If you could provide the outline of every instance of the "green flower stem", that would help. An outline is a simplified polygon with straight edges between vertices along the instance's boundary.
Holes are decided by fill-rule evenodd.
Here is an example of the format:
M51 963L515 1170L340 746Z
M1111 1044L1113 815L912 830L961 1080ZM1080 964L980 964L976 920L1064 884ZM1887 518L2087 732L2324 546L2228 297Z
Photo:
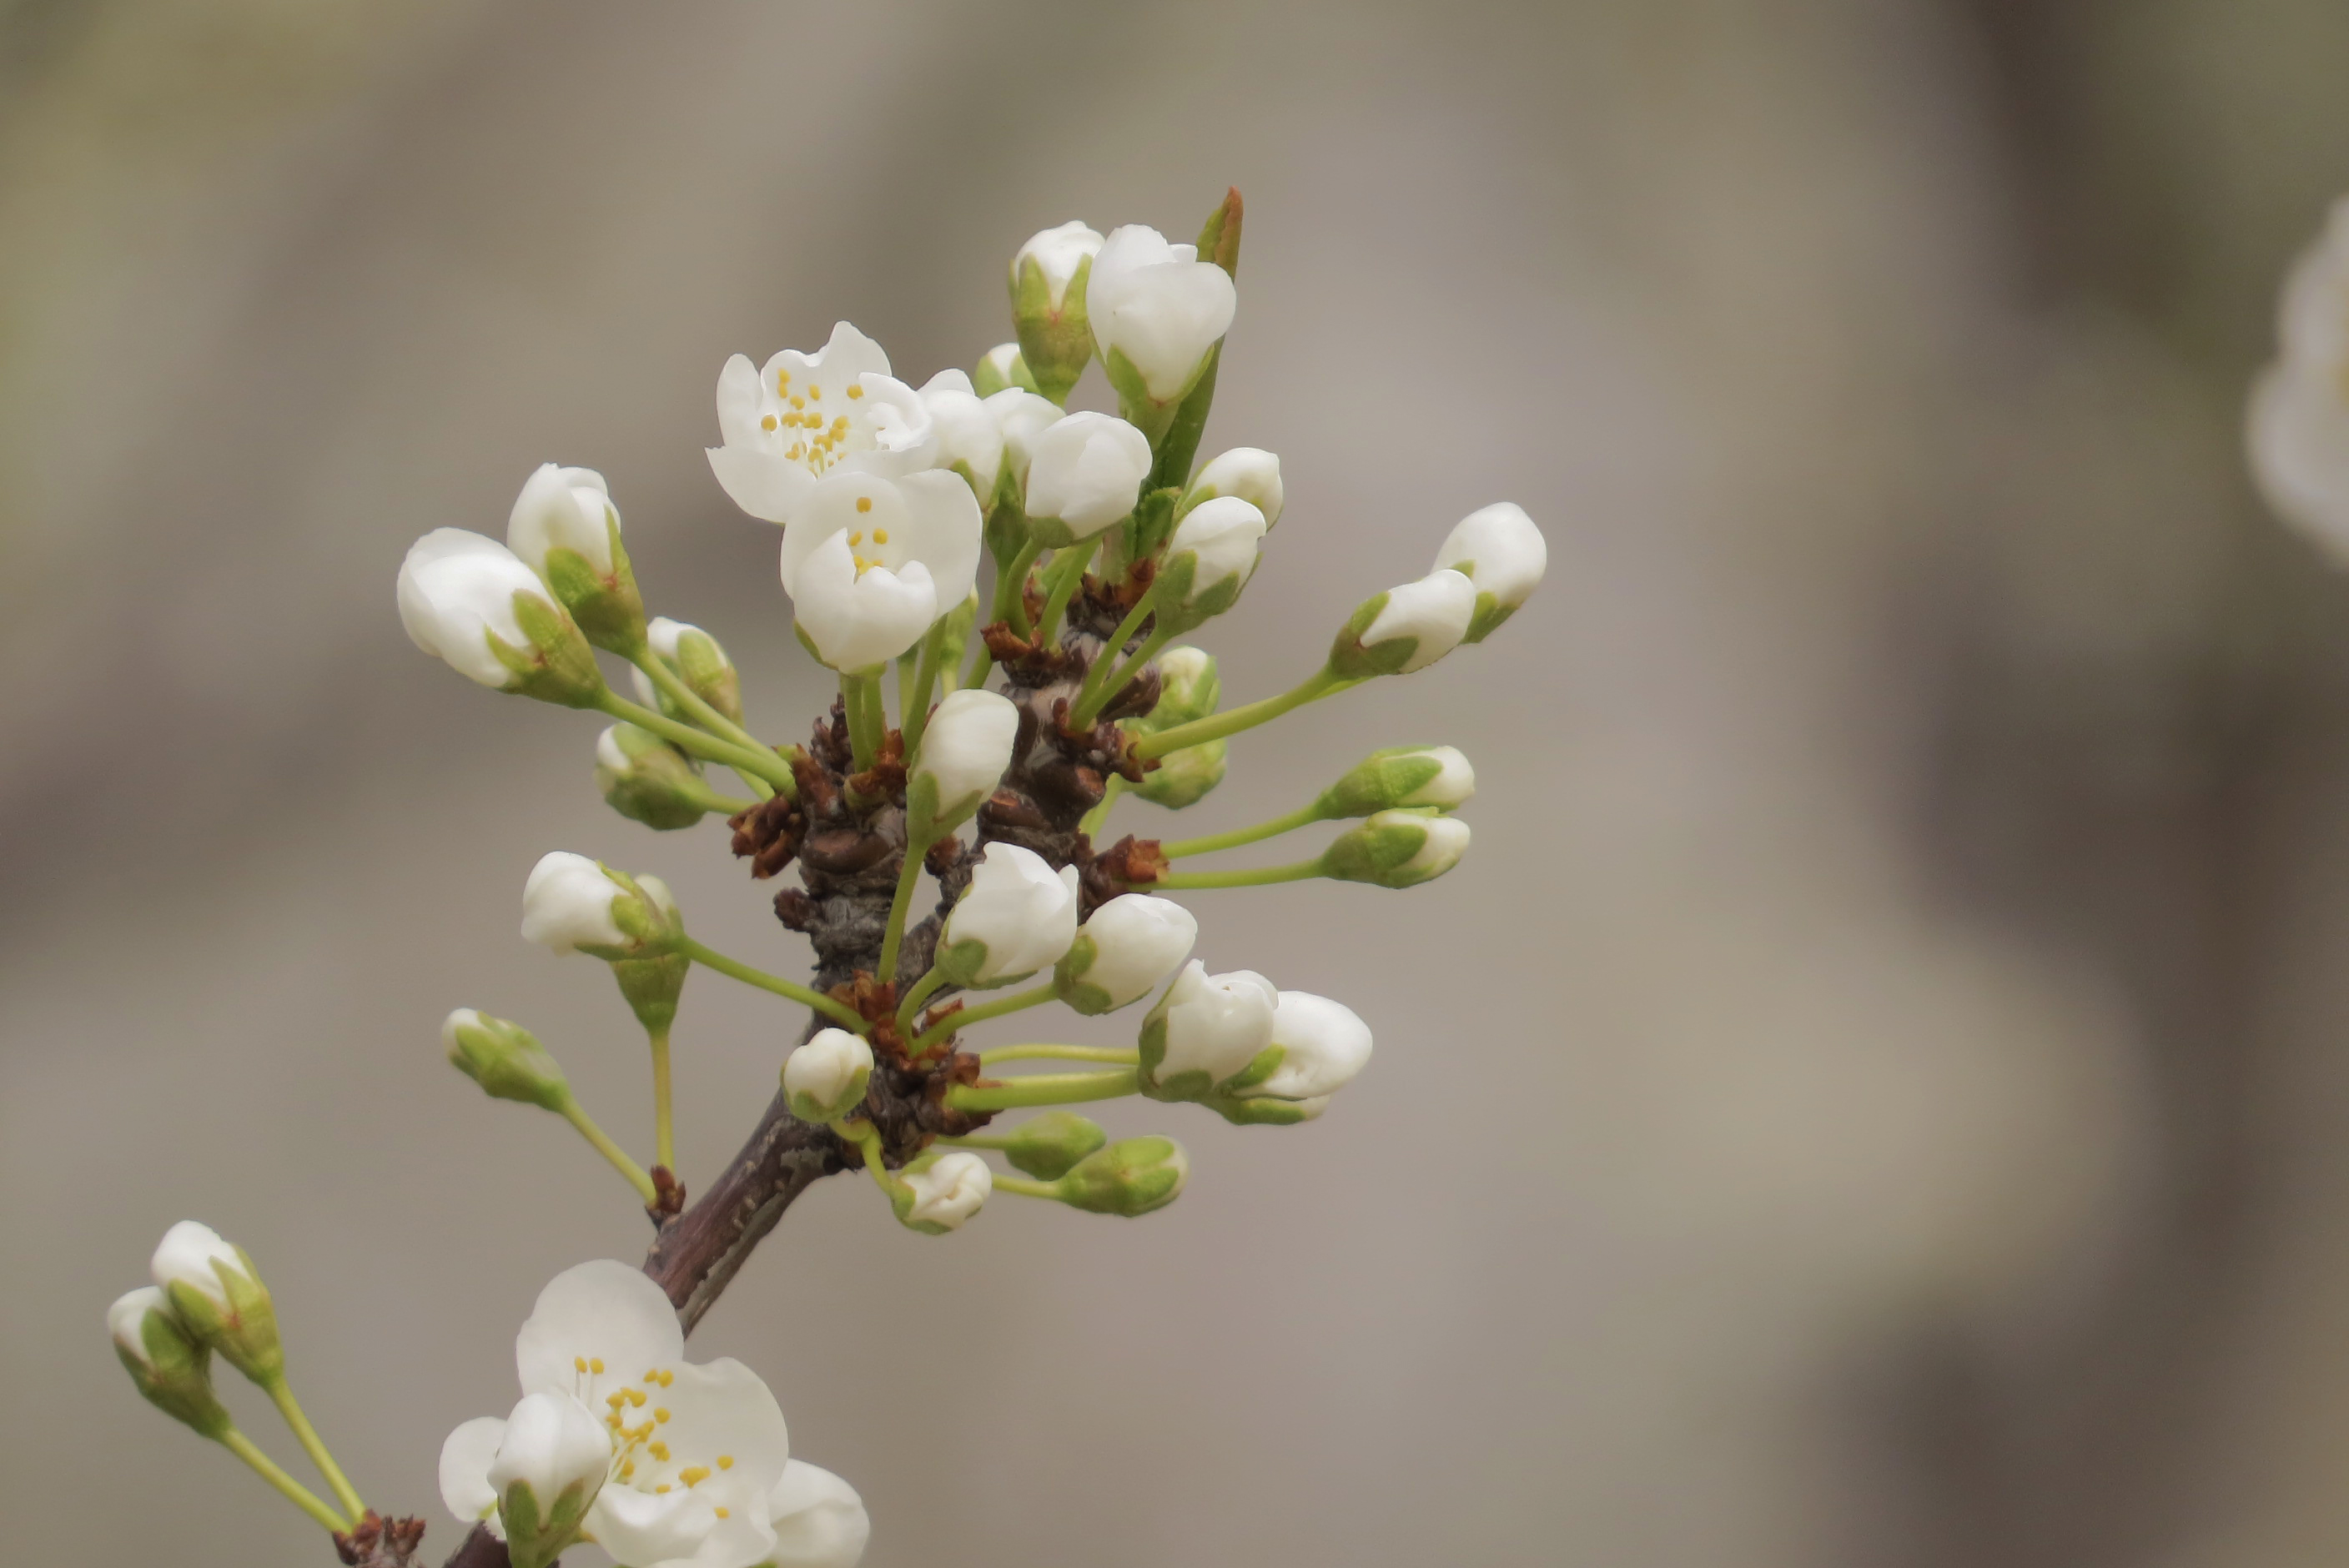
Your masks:
M1235 734L1274 719L1299 707L1362 683L1359 680L1337 676L1325 667L1288 692L1139 738L1133 754L1143 758L1155 758Z
M675 1174L677 1171L673 1137L671 1058L669 1029L647 1030L652 1063L656 1137L657 1163Z
M983 1068L1002 1061L1027 1059L1063 1059L1123 1066L1138 1065L1138 1051L1132 1047L1101 1047L1058 1044L1030 1043L996 1047L978 1053L978 1058Z
M647 645L630 660L661 692L690 714L712 733L758 752L771 752L772 748L703 699ZM772 787L759 774L739 769L735 770L761 799L772 794Z
M1153 631L1131 657L1124 662L1071 713L1071 722L1080 727L1088 727L1096 720L1099 711L1163 650L1177 633L1169 627L1162 625Z
M840 1120L827 1124L836 1136L856 1146L864 1156L865 1168L884 1195L893 1202L904 1185L903 1179L889 1172L884 1163L881 1139L870 1120L860 1119Z
M905 1036L913 1019L933 994L948 982L943 970L935 965L916 982L897 1008L895 1021L899 1036Z
M982 686L993 665L993 652L983 640L974 655L970 665L958 679L957 687L963 689L975 689Z
M1102 536L1096 535L1064 549L1052 563L1047 578L1049 591L1040 628L1047 638L1056 637L1069 603L1099 547Z
M366 1512L366 1505L335 1460L329 1449L295 1399L287 1379L282 1371L261 1385L289 1428L325 1480L349 1518L356 1520Z
M1161 852L1170 859L1213 852L1271 838L1324 820L1319 800L1295 811L1247 828L1161 845Z
M657 1192L648 1174L599 1127L573 1097L567 1097L555 1109L636 1190L645 1205L648 1208L657 1202Z
M330 1532L344 1533L354 1528L354 1521L338 1516L334 1510L295 1480L239 1430L230 1426L216 1439L295 1505Z
M909 837L885 929L885 936L879 958L876 978L884 983L894 981L910 905L929 844Z
M870 769L876 759L886 731L885 710L877 675L871 672L842 673L839 678L850 735L854 765L859 772Z
M917 760L918 748L926 730L934 691L943 665L949 676L959 660L959 653L948 659L944 647L944 617L924 636L912 693L908 696L900 685L900 726L904 739L904 760L909 769Z
M1099 836L1117 799L1126 787L1123 775L1112 774L1106 782L1102 800L1082 817L1079 830L1090 839Z
M865 1033L869 1026L858 1014L835 999L803 985L758 970L723 954L689 937L679 936L677 949L693 961L744 983L800 1002L859 1035Z
M994 617L996 621L1008 623L1024 637L1032 633L1025 607L1025 587L1028 575L1042 547L1031 535L999 574L995 588Z
M991 1171L991 1189L996 1191L1006 1191L1050 1201L1060 1201L1060 1191L1057 1184Z
M1125 1068L1104 1072L1035 1075L999 1083L948 1088L946 1099L948 1107L971 1111L1012 1109L1029 1107L1078 1103L1119 1098L1139 1092L1139 1068Z
M1143 621L1153 611L1156 586L1154 581L1142 594L1135 604L1105 643L1089 668L1079 691L1076 707L1081 707L1093 697L1102 681L1122 657L1127 643L1136 635Z
M1286 866L1194 872L1175 872L1164 874L1146 885L1148 891L1226 888L1266 885L1308 879L1323 874L1319 858Z
M755 805L758 801L722 795L704 784L680 783L677 791L687 799L706 810L730 818ZM754 774L744 773L743 777L746 784L756 792L760 799L771 798L774 792L771 787Z
M788 798L795 798L796 789L787 763L777 752L755 752L674 720L606 690L597 706L601 711L667 738L689 754L719 762L764 780Z
M916 1037L908 1048L909 1054L917 1055L930 1045L957 1032L960 1027L1052 1001L1058 995L1057 982L1049 981L1043 985L991 1001L967 1006L951 1014L930 1030Z

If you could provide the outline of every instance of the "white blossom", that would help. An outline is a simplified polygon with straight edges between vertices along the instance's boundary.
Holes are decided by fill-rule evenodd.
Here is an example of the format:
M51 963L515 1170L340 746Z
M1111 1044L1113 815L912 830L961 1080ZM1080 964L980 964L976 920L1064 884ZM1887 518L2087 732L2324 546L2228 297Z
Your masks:
M936 1233L957 1229L979 1210L992 1191L992 1173L983 1159L966 1150L947 1153L924 1169L903 1171L901 1180L911 1191L910 1204L900 1217L906 1224Z
M794 1114L810 1122L827 1123L851 1113L862 1100L875 1060L869 1041L843 1028L832 1027L821 1030L788 1054L781 1079Z
M939 370L919 391L932 421L937 443L935 460L939 467L962 471L982 509L992 504L1005 454L1004 434L995 411L975 393L969 376L958 369Z
M1032 261L1040 270L1052 311L1061 310L1068 287L1080 269L1102 249L1104 236L1080 221L1071 221L1032 235L1015 253L1010 267L1012 284L1016 290L1023 264Z
M1236 293L1230 275L1216 263L1197 261L1195 245L1169 243L1158 231L1139 224L1113 229L1092 260L1087 291L1087 308L1096 347L1113 381L1119 379L1116 358L1126 362L1150 401L1163 405L1185 395L1196 378L1207 352L1226 334L1236 312Z
M931 416L920 395L891 375L887 356L874 342L843 321L837 324L824 348L812 354L785 349L757 369L744 355L729 358L718 382L717 412L724 445L707 450L714 472L736 504L753 517L788 524L818 480L831 473L854 473L875 478L901 478L931 466L937 446Z
M585 1533L617 1562L636 1568L750 1568L771 1561L778 1545L771 1500L789 1463L787 1428L771 1392L755 1373L731 1358L698 1365L685 1362L682 1333L667 1295L637 1269L616 1261L596 1261L568 1269L547 1286L517 1338L516 1359L523 1393L569 1398L595 1414L606 1436L606 1478L585 1516ZM440 1467L442 1498L457 1519L468 1523L489 1517L497 1494L489 1476L510 1423L485 1418L460 1426L444 1447Z
M2248 437L2252 472L2271 506L2344 562L2349 562L2349 197L2333 204L2323 234L2297 261L2284 285L2278 312L2279 356L2260 377L2249 406Z
M1490 594L1500 605L1512 610L1523 604L1542 581L1547 564L1544 536L1519 505L1499 501L1466 515L1448 534L1436 554L1434 567L1454 569L1471 578L1480 594Z
M1361 634L1359 641L1365 649L1402 638L1415 638L1415 646L1394 673L1411 673L1434 663L1457 646L1466 633L1476 608L1476 588L1467 577L1451 569L1440 569L1419 580L1388 590L1384 605Z
M1303 1102L1323 1101L1359 1074L1371 1057L1373 1040L1370 1029L1352 1010L1333 1000L1300 991L1278 992L1270 1043L1283 1050L1280 1063L1268 1077L1245 1092L1249 1096Z
M195 1293L219 1313L234 1310L221 1270L252 1279L251 1266L237 1249L210 1227L195 1221L181 1221L169 1228L150 1258L150 1274L157 1287L169 1294L176 1287Z
M525 940L541 944L558 954L599 947L622 947L630 941L616 918L613 906L627 891L597 862L587 857L566 851L552 851L542 857L526 880L521 933Z
M117 1299L107 1311L109 1334L121 1352L138 1360L141 1365L151 1368L155 1363L145 1338L146 1318L150 1312L160 1312L168 1318L172 1315L168 1299L160 1286L150 1285L133 1289Z
M398 603L403 626L416 645L481 685L502 689L515 682L515 672L498 656L491 638L521 654L533 646L517 615L514 600L517 593L539 600L558 618L564 615L535 572L503 544L461 529L441 528L424 535L408 552L398 577Z
M1267 449L1241 447L1224 451L1203 467L1185 493L1182 504L1186 511L1218 496L1235 496L1251 502L1262 512L1268 531L1278 522L1285 499L1278 457Z
M1425 836L1418 850L1398 869L1397 875L1413 882L1432 880L1454 868L1467 851L1471 840L1471 830L1467 822L1454 816L1420 817ZM1388 814L1381 812L1366 820L1365 826L1377 827Z
M1091 1015L1115 1010L1141 998L1175 972L1189 955L1197 936L1197 922L1187 909L1163 897L1127 892L1102 903L1082 925L1064 965L1064 979L1071 984L1070 1004Z
M1037 441L1043 433L1066 417L1060 406L1036 393L1019 387L1006 387L983 399L1003 437L1005 459L1016 484L1024 493Z
M958 822L993 792L1010 762L1018 730L1019 709L1010 700L997 693L976 687L957 689L945 696L924 729L911 778L915 783L928 779L936 794L933 824Z
M585 559L600 575L613 572L611 532L620 521L603 476L595 470L547 463L536 469L523 486L510 513L507 539L509 548L543 577L551 550L569 549Z
M1196 959L1184 968L1145 1026L1145 1040L1153 1030L1163 1029L1163 1053L1152 1069L1153 1078L1162 1082L1185 1072L1204 1072L1212 1086L1242 1072L1270 1044L1278 994L1268 979L1252 971L1236 971L1210 975Z
M792 1458L769 1496L770 1521L778 1541L771 1560L776 1568L854 1568L861 1559L870 1536L870 1522L860 1496L843 1479L817 1466Z
M1070 949L1077 931L1079 873L1073 865L1055 872L1040 856L1020 846L997 841L987 844L965 893L950 913L940 937L940 950L960 949L949 956L957 980L970 986L988 987L1020 978L1056 963Z
M1154 462L1149 441L1141 430L1120 418L1095 412L1079 412L1061 418L1033 438L1026 469L1025 511L1032 521L1056 520L1062 525L1046 540L1056 547L1092 537L1131 513Z
M969 485L951 473L932 469L894 480L857 472L833 474L811 483L785 531L780 560L781 581L793 601L796 623L827 665L846 673L877 667L914 645L941 614L958 605L972 590L981 549L982 519Z

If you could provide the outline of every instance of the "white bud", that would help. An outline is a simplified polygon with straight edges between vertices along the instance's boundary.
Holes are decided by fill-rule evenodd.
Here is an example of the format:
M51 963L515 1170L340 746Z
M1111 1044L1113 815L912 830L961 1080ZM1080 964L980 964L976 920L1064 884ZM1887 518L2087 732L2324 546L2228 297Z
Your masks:
M1236 312L1236 292L1230 275L1215 263L1197 261L1195 246L1170 244L1158 232L1141 224L1113 229L1092 259L1087 290L1087 309L1096 347L1122 397L1164 405L1185 395L1198 377L1207 354L1228 330Z
M128 1292L114 1302L108 1311L108 1326L114 1342L122 1352L151 1368L154 1363L145 1337L145 1322L150 1312L160 1312L169 1318L173 1315L161 1287L149 1284Z
M901 1178L911 1198L900 1218L907 1225L936 1234L957 1229L979 1210L992 1191L991 1171L981 1158L966 1150L947 1153L923 1170L904 1171Z
M962 688L947 695L924 729L911 779L916 790L926 778L935 791L934 817L928 824L916 824L928 833L959 822L994 790L1011 759L1018 729L1018 707L1001 695L980 688Z
M1052 310L1061 309L1069 284L1081 265L1094 256L1103 245L1103 236L1080 221L1071 221L1032 235L1016 253L1010 266L1015 288L1024 263L1035 262L1041 274Z
M1144 1025L1142 1048L1154 1082L1163 1083L1185 1074L1203 1073L1211 1087L1245 1070L1270 1044L1278 992L1263 975L1246 970L1210 975L1195 959L1182 971Z
M1547 567L1547 546L1541 532L1518 505L1502 501L1474 511L1454 527L1437 552L1435 568L1456 570L1472 580L1477 596L1473 623L1462 640L1479 643L1526 602L1541 582Z
M612 572L611 530L619 522L604 478L595 470L547 463L536 469L523 486L511 511L507 539L509 549L543 576L551 550L567 549L584 557L599 574Z
M874 1061L870 1044L863 1037L836 1027L823 1029L787 1056L781 1078L794 1116L822 1125L850 1114L864 1099Z
M1067 417L1059 406L1032 391L1009 387L983 399L995 420L1004 441L1004 459L1018 486L1026 487L1037 441L1045 431Z
M398 575L397 598L402 624L415 645L479 684L502 690L515 683L516 672L499 657L488 639L493 636L513 651L527 652L533 645L517 614L514 600L518 593L543 602L551 615L564 616L535 572L508 548L481 535L445 527L424 535L407 553Z
M940 937L940 959L958 984L979 988L1003 985L1055 964L1071 947L1077 931L1079 873L1073 865L1055 872L1041 857L1022 847L998 841L987 845L965 894L950 913Z
M1024 364L1020 344L1015 341L999 345L981 356L973 375L973 389L983 400L1006 389L1014 387L1032 392L1036 390L1032 377Z
M585 949L623 947L629 940L615 915L613 905L626 891L597 861L572 852L551 851L535 864L525 883L521 935L560 954Z
M1188 630L1230 609L1256 568L1266 527L1264 515L1253 503L1233 495L1207 500L1185 515L1173 532L1158 578L1156 613L1160 626L1177 631Z
M613 1439L605 1423L568 1393L538 1392L526 1395L512 1411L487 1473L487 1481L496 1495L510 1560L520 1568L551 1568L554 1559L579 1538L583 1516L604 1486L613 1461Z
M1265 449L1246 447L1228 449L1207 463L1199 472L1181 501L1185 511L1206 500L1222 496L1237 497L1253 503L1262 512L1268 531L1278 523L1283 509L1284 494L1278 456Z
M150 1258L150 1273L156 1285L167 1292L175 1284L196 1293L222 1312L232 1311L230 1295L216 1264L250 1278L249 1267L238 1250L208 1226L194 1221L178 1222L168 1230Z
M1080 412L1058 419L1034 437L1027 469L1025 510L1034 524L1056 519L1059 529L1046 528L1040 537L1055 548L1092 537L1131 513L1154 461L1149 441L1143 432L1123 419L1102 413Z
M1071 1006L1086 1014L1102 1014L1127 1006L1158 986L1185 961L1196 941L1197 922L1187 909L1164 898L1129 892L1106 902L1084 923L1061 969L1063 992Z
M1416 582L1402 584L1386 592L1385 603L1358 636L1360 646L1366 651L1385 644L1410 644L1410 650L1390 673L1412 673L1434 663L1457 646L1467 632L1476 611L1477 591L1472 582L1458 572L1443 568Z
M1283 1051L1279 1064L1266 1078L1246 1090L1248 1096L1302 1101L1326 1098L1357 1077L1371 1057L1373 1040L1369 1027L1350 1009L1334 1000L1301 992L1279 992L1270 1042Z
M1004 434L992 410L976 395L970 377L960 369L949 368L937 373L919 389L922 399L930 413L938 441L936 462L940 468L963 469L982 509L992 503L1004 456Z

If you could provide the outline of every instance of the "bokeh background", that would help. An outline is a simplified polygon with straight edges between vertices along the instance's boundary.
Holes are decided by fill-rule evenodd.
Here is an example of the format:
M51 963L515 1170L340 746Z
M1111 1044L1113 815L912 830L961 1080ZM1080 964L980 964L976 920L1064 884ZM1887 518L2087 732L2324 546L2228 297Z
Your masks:
M542 851L574 848L668 877L705 939L787 969L803 961L709 827L656 837L608 813L588 783L592 722L476 690L406 644L390 592L407 542L442 523L495 531L528 469L554 458L609 475L649 598L728 643L769 734L795 736L825 693L791 640L768 530L732 511L703 464L716 367L858 322L916 381L1007 337L1001 270L1023 236L1071 215L1189 233L1230 182L1249 202L1239 311L1209 442L1280 450L1290 508L1240 613L1207 631L1236 701L1290 685L1361 596L1418 572L1456 516L1512 496L1549 531L1544 593L1494 643L1247 737L1195 831L1284 810L1373 745L1450 740L1480 767L1472 857L1410 897L1319 884L1195 895L1206 960L1346 998L1379 1032L1375 1066L1318 1125L1252 1130L1144 1105L1112 1119L1185 1140L1196 1174L1174 1209L1133 1224L1005 1199L950 1239L901 1233L861 1184L828 1182L793 1210L696 1339L765 1372L806 1456L853 1479L877 1521L871 1564L1653 1564L2283 1568L2349 1552L2349 589L2251 498L2236 433L2281 270L2349 177L2349 13L2329 0L1562 0L1546 4L563 4L546 0L13 0L0 25L0 1256L1 1508L13 1560L67 1568L326 1562L311 1526L132 1396L99 1323L170 1221L201 1215L263 1260L309 1405L372 1501L440 1516L431 1477L445 1430L512 1401L510 1337L546 1276L646 1239L628 1196L554 1119L485 1100L441 1062L435 1026L458 1003L530 1021L624 1139L648 1141L640 1042L601 973L518 941L519 885ZM703 975L680 1023L685 1176L705 1181L765 1099L796 1016Z

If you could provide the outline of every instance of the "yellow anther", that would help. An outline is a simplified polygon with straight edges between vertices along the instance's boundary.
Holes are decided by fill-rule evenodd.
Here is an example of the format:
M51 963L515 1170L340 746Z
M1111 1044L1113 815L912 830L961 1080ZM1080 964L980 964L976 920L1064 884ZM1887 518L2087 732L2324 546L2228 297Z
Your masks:
M632 1479L636 1468L632 1460L624 1463L619 1473L623 1480Z
M639 1389L629 1388L623 1392L632 1408L640 1408L646 1403L647 1395Z
M585 1358L574 1357L574 1368L577 1373L585 1374L588 1370L588 1365Z
M650 1383L657 1379L658 1368L652 1368L644 1373L642 1380Z
M845 396L852 400L860 399L863 395L861 385L849 387Z
M769 414L762 417L761 423L762 429L770 433L775 432L779 426L779 421L776 416Z
M662 1387L667 1388L673 1383L674 1374L672 1370L665 1369L658 1374L658 1380Z
M606 1397L606 1404L616 1411L627 1399L629 1393L626 1390L619 1390Z
M726 1519L730 1517L730 1511L724 1507L720 1506L714 1510L716 1517L719 1519Z
M889 541L889 536L886 529L877 529L874 531L873 540L877 544L886 544Z
M872 498L868 496L860 496L856 502L856 509L859 513L869 513L872 508Z
M711 1472L707 1466L692 1466L680 1470L677 1478L689 1489L698 1485L699 1481L708 1478Z
M805 398L795 395L790 397L791 407L795 410L803 408L805 405Z
M733 1456L728 1455L719 1455L715 1461L718 1469L721 1470L730 1470L735 1461Z
M654 1490L657 1494L666 1494L671 1491L670 1485L667 1483L662 1483L656 1486Z
M654 1416L657 1424L667 1424L671 1418L671 1411L665 1408L655 1408Z
M863 540L863 535L861 531L852 531L848 537L848 542L852 548L862 543Z
M603 1375L605 1370L605 1363L600 1358L592 1358L588 1365L588 1370L596 1375Z
M787 368L779 368L777 377L777 386L779 394L787 392L791 378L790 373Z
M668 1449L665 1443L656 1441L650 1444L647 1450L651 1457L657 1461L666 1462L670 1457Z
M822 399L823 394L820 386L811 383L808 389L808 396L813 398Z

